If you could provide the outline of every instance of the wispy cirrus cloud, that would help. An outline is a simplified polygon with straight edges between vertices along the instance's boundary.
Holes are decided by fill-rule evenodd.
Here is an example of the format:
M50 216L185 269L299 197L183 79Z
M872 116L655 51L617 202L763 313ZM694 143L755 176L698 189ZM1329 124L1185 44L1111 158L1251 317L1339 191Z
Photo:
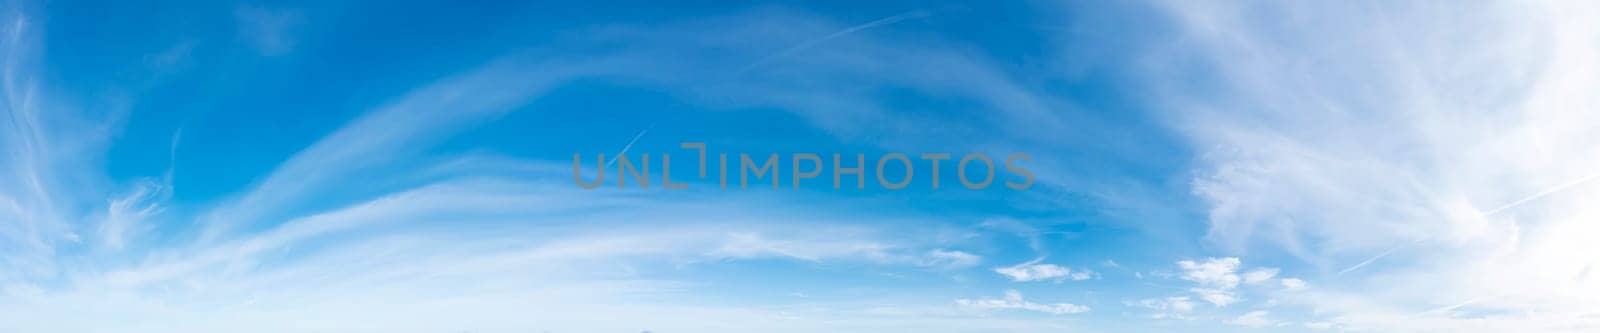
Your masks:
M15 283L54 278L63 258L57 255L59 249L76 246L95 235L83 229L93 206L106 204L107 187L104 175L95 166L124 115L117 110L84 110L58 99L57 92L40 78L49 76L38 72L43 42L38 36L41 28L37 20L28 16L33 8L24 4L9 4L0 14L0 55L4 57L0 78L0 152L4 157L0 162L0 272L0 283Z
M293 51L300 37L297 33L303 25L307 23L303 13L297 10L281 8L272 8L256 5L240 5L234 9L234 18L237 22L238 36L263 56L277 56L286 54Z
M513 57L417 89L365 115L289 158L249 190L211 210L203 219L206 238L213 239L236 227L262 223L261 219L285 218L272 213L296 208L310 200L310 193L322 193L355 172L371 172L377 167L410 157L473 125L506 113L541 93L551 85L571 76L570 70L554 64L532 63L528 59Z
M1259 328L1266 327L1277 326L1282 323L1268 317L1269 311L1258 310L1249 312L1232 319L1226 321L1227 324L1238 326Z
M1090 311L1089 307L1067 303L1037 303L1024 300L1022 294L1015 290L1006 290L1004 298L998 299L989 298L971 299L958 299L956 303L965 307L988 310L1022 310L1046 313L1055 315L1076 314Z
M1032 261L1006 267L994 268L995 272L1017 282L1046 281L1061 281L1066 280L1079 281L1088 280L1099 276L1092 271L1085 269L1074 270L1070 268L1052 264L1039 263L1044 259L1040 258Z
M967 268L982 262L982 256L964 250L923 221L876 219L869 222L778 208L727 211L696 202L733 202L728 194L686 193L702 200L649 198L625 193L588 192L566 185L567 169L536 162L478 155L440 160L417 158L447 138L521 107L553 85L573 78L607 76L652 57L650 52L634 52L596 58L574 55L570 61L543 59L534 50L422 86L360 116L297 153L255 183L228 198L171 216L204 231L138 238L146 219L169 210L170 182L144 182L115 197L54 186L13 198L9 190L31 188L7 183L3 212L22 216L5 233L35 247L32 251L6 253L7 267L25 267L58 279L38 279L7 269L3 308L33 308L27 321L8 310L0 327L25 331L47 329L96 330L93 323L62 324L64 314L77 310L126 323L129 331L169 331L182 321L197 327L251 327L270 332L286 316L312 316L311 327L345 328L357 311L439 311L430 305L454 301L469 305L449 314L465 318L492 315L492 308L568 306L589 301L591 311L657 311L647 307L623 309L553 290L624 287L609 294L621 299L674 291L678 283L652 280L635 269L663 269L662 262L680 267L758 260L853 264L935 271ZM17 150L19 170L46 170L53 155L38 152L37 133L77 133L74 128L7 130L6 148ZM88 229L102 246L125 253L88 255L61 267L49 253L71 245L64 235ZM6 115L35 124L31 95L11 94ZM108 203L109 207L48 207L61 192ZM505 325L562 322L551 317L495 320ZM349 186L353 178L395 180L391 186ZM14 178L28 185L52 177L33 171ZM98 225L68 224L69 216L97 215ZM770 223L770 221L812 221L801 227ZM8 70L8 92L32 83L14 83ZM706 309L707 313L737 313L738 309ZM358 299L386 299L386 307ZM444 228L459 222L475 228ZM60 222L45 231L35 225ZM765 207L759 198L746 207ZM400 162L418 167L388 168Z
M170 176L111 180L97 167L120 116L75 109L55 97L37 63L39 26L21 15L5 16L4 125L0 145L0 310L0 331L104 331L108 322L128 331L218 330L457 331L463 322L488 331L548 327L561 330L864 331L1059 331L1108 313L1098 296L1127 293L1123 306L1176 324L1392 331L1579 330L1596 325L1592 250L1596 157L1593 113L1573 112L1594 104L1596 38L1590 4L1479 3L1450 11L1425 4L1233 4L1158 2L1139 15L1165 47L1085 71L1138 72L1134 92L1144 110L1086 111L1079 103L1115 98L1122 85L1060 80L1024 57L1077 58L1074 53L995 58L977 42L914 29L949 21L944 10L878 13L844 21L801 11L769 9L641 24L599 24L565 33L414 88L361 113L226 197L174 202ZM484 151L442 150L451 139L516 112L528 112L546 92L577 82L601 81L670 95L674 101L709 110L779 110L843 143L893 150L1039 150L1039 187L1052 190L1000 201L1030 208L1029 218L967 216L847 205L848 199L797 193L742 195L688 191L671 197L574 189L563 166ZM232 13L238 37L264 56L293 54L309 17L297 11L237 6ZM1161 145L1167 133L1143 127L1146 111L1198 156L1156 160L1179 165L1172 185L1124 178L1124 159L1150 159L1133 146ZM1104 261L1068 248L1124 255L1106 269L1175 268L1173 273L1137 275L1159 290L1148 295L1109 283L1017 284L1099 278L1093 271L1060 263ZM1148 242L1106 243L1107 223L1186 241L1204 231L1205 249ZM1185 215L1187 194L1202 201L1205 228L1132 217ZM993 290L995 284L1048 289L957 300L930 290ZM203 230L153 234L151 226L164 219ZM204 42L170 49L186 60L205 56ZM645 129L621 149L643 141L673 131ZM777 301L766 294L808 294L804 301ZM1069 303L1040 302L1067 294L1084 296ZM1119 318L1105 327L1146 328ZM653 324L642 328L617 317L641 318ZM774 265L784 274L758 275ZM815 290L769 290L803 285Z
M1195 304L1189 297L1183 296L1170 296L1172 297L1143 299L1136 302L1129 302L1129 306L1137 306L1157 311L1149 316L1155 319L1188 319L1190 315L1195 309Z

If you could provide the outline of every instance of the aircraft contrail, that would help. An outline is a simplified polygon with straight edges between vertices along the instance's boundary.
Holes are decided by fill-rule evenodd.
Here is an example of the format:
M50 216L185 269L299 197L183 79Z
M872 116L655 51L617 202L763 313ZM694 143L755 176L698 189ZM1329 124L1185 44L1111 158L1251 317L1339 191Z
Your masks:
M1409 247L1421 242L1427 238L1419 239L1410 243L1397 246L1357 264L1336 273L1336 276L1342 275L1351 271L1358 269L1389 255L1402 248Z
M1528 202L1534 201L1555 193L1557 193L1584 183L1600 178L1600 173L1596 173L1567 183L1555 186L1535 194L1488 211L1483 214L1485 216L1491 216L1506 210L1519 206Z
M645 129L640 132L629 141L621 150L618 154L614 156L606 163L605 167L609 168L616 160L616 159L624 154L641 138L651 129L655 126L654 122Z
M1594 180L1600 177L1600 172L1562 184L1547 189L1482 213L1481 216L1488 217L1522 205ZM1397 246L1357 264L1343 270L1336 274L1336 276L1361 268L1377 260L1387 256L1400 249L1414 245L1426 239L1424 238L1405 245Z
M854 33L864 30L896 23L910 18L928 15L930 13L925 10L913 10L866 23L850 27L816 39L806 41L789 48L762 58L746 66L740 70L741 73L760 66L775 59L787 56L794 53L805 50L825 42Z

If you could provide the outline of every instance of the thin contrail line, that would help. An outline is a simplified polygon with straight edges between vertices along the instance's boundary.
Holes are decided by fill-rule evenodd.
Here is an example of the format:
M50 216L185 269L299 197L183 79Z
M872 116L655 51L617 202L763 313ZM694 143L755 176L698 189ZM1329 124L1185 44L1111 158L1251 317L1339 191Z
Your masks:
M1357 264L1338 272L1335 276L1339 276L1352 271L1356 270L1374 262L1377 260L1387 256L1403 248L1413 246L1427 239L1423 239L1419 239L1410 243L1397 246Z
M1498 297L1498 295L1491 295L1489 296L1481 296L1470 299L1457 304L1436 308L1416 314L1417 315L1424 315L1434 313L1439 313L1454 310L1466 306L1488 299Z
M1550 188L1538 193L1488 211L1483 214L1485 216L1491 216L1501 212L1521 205L1568 189L1596 179L1600 177L1600 173L1596 173L1573 181Z
M864 30L896 23L910 18L928 15L929 12L925 10L913 10L866 23L850 27L816 39L806 41L789 48L762 58L744 67L740 72L742 73L771 61L815 46L833 39L841 37Z
M609 168L618 158L624 154L639 140L651 129L656 125L653 123L637 134L627 143L617 155L612 157L606 164L605 166Z

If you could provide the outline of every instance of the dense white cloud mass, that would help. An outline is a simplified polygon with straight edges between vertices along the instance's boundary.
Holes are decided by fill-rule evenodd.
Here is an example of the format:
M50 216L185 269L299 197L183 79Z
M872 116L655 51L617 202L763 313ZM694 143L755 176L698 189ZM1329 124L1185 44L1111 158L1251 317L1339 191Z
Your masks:
M1318 291L1283 299L1327 314L1342 327L1383 331L1527 331L1600 329L1600 275L1588 273L1600 260L1592 241L1600 238L1600 184L1592 183L1600 168L1600 93L1600 29L1597 4L1579 1L1450 3L1380 2L1338 2L1209 3L1161 2L1185 33L1173 54L1201 55L1203 64L1189 73L1201 78L1151 84L1166 89L1166 108L1202 155L1192 191L1211 204L1209 240L1236 253L1284 252L1323 269L1327 278L1317 281ZM1213 274L1194 277L1221 286L1233 280ZM1303 289L1303 281L1284 279L1286 289Z

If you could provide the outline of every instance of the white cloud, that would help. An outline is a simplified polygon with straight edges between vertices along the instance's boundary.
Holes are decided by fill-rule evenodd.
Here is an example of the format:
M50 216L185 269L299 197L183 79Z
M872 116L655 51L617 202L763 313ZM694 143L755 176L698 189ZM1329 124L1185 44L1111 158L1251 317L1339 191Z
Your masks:
M127 109L119 105L101 105L91 108L61 100L57 96L75 96L76 92L58 93L49 73L40 73L44 41L42 30L50 20L30 17L32 6L21 5L0 10L0 71L0 119L5 123L0 128L0 192L0 282L60 279L63 267L81 260L63 254L82 252L79 246L84 238L102 235L85 235L97 226L90 225L105 219L90 215L104 207L88 208L84 205L98 205L112 201L106 184L115 183L104 174L104 160L86 153L104 151L125 122ZM135 215L137 208L125 212Z
M1314 4L1165 3L1189 34L1180 44L1203 52L1151 52L1214 65L1194 72L1222 73L1198 78L1211 89L1168 89L1174 120L1202 154L1192 188L1210 207L1208 240L1236 252L1281 251L1317 265L1344 267L1382 259L1339 279L1319 280L1318 294L1288 299L1375 331L1521 331L1540 323L1571 323L1572 328L1591 323L1600 274L1587 273L1597 263L1594 184L1584 183L1599 167L1593 125L1597 73L1592 3L1475 4L1451 11L1420 4L1379 4L1375 9ZM65 281L158 282L178 295L157 300L137 291L89 284L54 305L60 314L102 300L149 314L142 323L180 322L186 313L224 313L264 323L296 322L287 313L312 314L306 325L338 331L331 323L366 309L359 296L389 296L387 309L432 314L441 308L517 309L554 291L525 290L512 300L453 294L448 301L404 290L451 290L459 285L425 284L432 275L408 263L415 258L435 261L433 268L492 270L506 263L557 264L569 259L655 258L689 261L769 258L813 262L835 260L918 266L970 267L982 259L946 244L830 228L819 234L759 227L680 229L681 233L571 234L533 248L485 249L435 239L482 240L466 235L405 229L420 220L449 220L463 212L507 213L501 217L536 222L560 219L502 211L506 207L563 207L571 202L527 193L473 187L392 193L333 212L314 214L289 210L297 200L321 200L338 180L392 163L441 141L464 126L511 110L550 82L573 76L565 68L609 74L641 68L639 59L697 49L708 64L761 62L763 50L788 50L847 26L798 16L756 17L705 26L669 26L624 44L644 46L617 61L634 66L489 66L477 73L420 90L366 115L297 155L239 197L226 201L200 224L250 223L257 235L218 235L242 242L221 246L205 242L92 265L95 269L61 269L53 255L76 227L75 202L107 202L98 190L64 190L61 179L100 179L79 176L90 159L62 155L95 150L62 138L100 135L100 130L66 131L41 125L61 122L63 110L42 108L46 99L22 67L7 62L5 114L13 122L1 135L0 242L8 246L0 272L19 279L37 275ZM842 88L892 82L926 94L969 98L1003 112L998 121L1061 137L1050 110L1061 104L1031 93L1003 72L955 48L919 47L920 43L886 43L863 32L771 61L756 78L681 95L722 107L779 107L844 136L881 133L881 124L904 125L908 129L936 128ZM1234 292L1240 282L1269 281L1276 274L1240 276L1238 258L1179 262L1199 298L1219 307L1239 301ZM254 305L338 296L348 300L298 312L175 305L182 298L235 288L268 294ZM294 13L237 13L253 45L266 54L292 52ZM1018 280L1092 279L1093 273L1045 264L996 273ZM645 78L672 87L727 66L687 64ZM682 318L753 318L751 322L784 322L766 313L688 308L669 312ZM101 237L109 248L140 240L129 231L137 219L108 219ZM1077 305L1028 303L1010 292L1004 299L967 302L1046 312L1071 312ZM660 308L541 304L567 313L649 313ZM271 295L308 280L345 293ZM357 250L332 261L315 256L320 246ZM330 281L402 281L393 290ZM505 231L509 248L541 233ZM1162 307L1193 309L1187 296L1163 299ZM31 51L15 37L5 40L8 56ZM8 36L24 35L25 19L7 20ZM351 238L348 231L381 232L395 239ZM1305 281L1285 277L1279 281L1288 290L1305 289ZM274 262L272 259L311 257L317 265ZM39 323L4 310L5 323ZM1389 256L1393 244L1429 239ZM61 291L6 287L45 297ZM760 220L771 215L727 216L730 221ZM636 267L622 262L615 275L627 277ZM540 274L517 274L494 289ZM487 99L458 92L504 92ZM1266 321L1266 312L1236 322ZM231 304L221 295L202 304ZM466 318L494 317L494 314L456 314ZM1311 20L1312 24L1284 24L1285 20ZM62 325L93 325L82 321L59 321ZM144 212L138 204L118 212Z
M1227 306L1240 301L1233 291L1225 289L1197 288L1193 288L1189 290L1198 295L1201 299L1219 307Z
M1223 258L1208 258L1203 261L1183 260L1176 263L1181 271L1179 278L1196 283L1196 287L1189 289L1202 300L1219 307L1224 307L1239 302L1238 288L1241 283L1257 284L1270 280L1278 274L1279 268L1259 268L1253 269L1241 275L1238 272L1243 262L1237 257L1225 257Z
M567 62L537 63L542 57L511 57L415 89L361 115L292 156L234 196L175 215L197 217L173 225L203 226L197 241L185 234L158 245L136 235L144 212L158 212L157 204L129 199L108 210L101 236L106 246L143 250L110 257L71 258L76 267L56 267L54 235L73 235L75 202L104 203L108 197L91 189L55 185L56 178L102 180L74 174L96 164L95 156L56 156L99 151L78 142L99 138L98 128L45 128L39 124L62 123L68 111L45 110L21 61L8 61L5 113L12 130L0 131L0 165L0 218L22 224L0 223L0 241L8 250L0 260L0 281L29 278L27 268L60 283L44 289L7 286L7 292L28 291L38 300L0 302L0 326L18 331L100 331L105 322L129 323L130 331L212 331L243 327L259 331L348 330L351 322L376 331L460 331L440 324L485 321L490 328L533 327L547 323L601 323L599 329L620 331L626 324L594 319L596 314L651 314L666 327L689 327L700 318L738 318L737 327L776 327L800 331L840 331L814 321L800 323L760 310L638 306L632 295L680 292L687 284L643 279L654 265L691 265L755 259L923 267L972 267L983 259L974 253L948 249L961 241L923 235L925 220L906 228L887 218L858 226L832 222L820 215L725 210L727 198L673 201L579 191L543 182L568 178L564 168L553 174L525 174L521 163L464 158L406 168L453 135L518 108L553 84L582 75L621 76L682 91L684 97L718 108L777 108L791 111L840 136L878 133L884 125L926 129L898 110L835 82L886 84L933 96L969 99L985 105L981 113L1036 137L1062 125L1050 111L1063 104L1034 94L964 48L878 40L861 31L770 62L724 87L684 83L749 61L777 46L821 36L845 26L808 16L767 13L745 17L637 30L619 55L573 55ZM266 56L293 53L304 15L294 11L241 6L234 12L241 38ZM1088 311L1087 307L1064 303L1040 304L1010 297L973 304L1061 314ZM880 326L954 329L993 319L923 317ZM426 182L349 187L351 179L430 179ZM8 30L5 51L15 60L24 31ZM374 318L363 313L428 313L424 316ZM84 314L122 320L70 321L68 314ZM720 56L655 61L682 52ZM400 188L392 193L347 193L350 189ZM1093 272L1073 270L1062 279L1089 279ZM549 309L541 317L504 309ZM804 227L773 225L769 221L803 221ZM25 27L26 20L8 19L8 28ZM1009 328L1041 325L995 321ZM114 126L115 122L89 119L94 126Z
M1189 297L1177 296L1158 299L1145 299L1133 304L1131 304L1159 311L1151 316L1154 318L1161 319L1171 318L1172 319L1186 319L1194 309L1194 304Z
M1189 260L1184 260L1177 263L1183 273L1180 278L1194 282L1202 286L1224 290L1236 288L1241 279L1236 273L1241 263L1240 259L1232 257L1225 258L1209 258L1205 261L1199 263Z
M1243 275L1243 280L1245 283L1254 284L1264 282L1269 280L1276 276L1279 272L1279 269L1275 268L1259 268L1249 271Z
M977 255L966 252L954 250L935 249L929 251L926 255L927 259L924 265L931 266L935 266L953 269L965 268L974 266L978 264L982 261L982 257Z
M1242 260L1234 257L1209 258L1203 262L1197 262L1189 260L1182 260L1177 263L1182 272L1179 278L1197 283L1197 287L1189 289L1198 295L1200 299L1219 307L1227 306L1240 301L1234 291L1242 279L1237 273Z
M1170 297L1165 300L1165 308L1180 313L1190 313L1193 309L1193 303L1189 301L1187 297Z
M1493 1L1449 8L1419 3L1384 3L1373 6L1349 6L1321 3L1227 3L1161 2L1181 30L1184 42L1160 63L1202 59L1197 67L1159 71L1200 74L1203 87L1161 79L1149 83L1174 124L1201 154L1191 189L1208 203L1208 241L1230 252L1274 251L1346 274L1318 282L1317 294L1284 299L1337 317L1353 331L1523 331L1568 317L1572 327L1593 329L1593 321L1575 320L1600 305L1600 288L1600 277L1582 272L1600 260L1591 240L1600 238L1599 209L1600 187L1592 182L1600 165L1600 113L1586 111L1600 106L1600 32L1594 19L1600 6L1590 2L1540 2ZM1465 44L1457 36L1476 36Z
M1317 330L1326 330L1331 328L1335 325L1330 322L1307 322L1302 325L1308 329Z
M508 112L537 96L553 83L569 78L567 71L547 69L519 58L509 58L426 85L365 114L292 156L248 190L213 207L198 218L205 229L202 236L208 241L227 236L232 229L287 219L281 211L320 196L331 196L342 188L336 185L358 172L367 172L369 177L381 177L378 167L416 155L425 148L442 142L451 134L466 130L470 125ZM471 97L461 96L463 92L473 92Z
M1044 281L1061 281L1069 279L1073 281L1079 281L1091 279L1098 276L1091 271L1082 269L1075 271L1070 268L1052 264L1041 264L1039 259L1013 266L994 268L995 272L1017 282Z
M1076 270L1069 275L1069 278L1074 281L1080 281L1098 278L1099 274L1085 269L1081 269Z
M1305 281L1299 279L1293 278L1285 278L1280 281L1283 287L1288 290L1299 290L1304 289L1307 285Z
M132 192L122 197L111 201L106 210L103 221L99 227L99 232L103 247L119 251L138 232L148 227L142 224L162 210L159 202L170 196L169 185L158 184L149 180L138 183Z
M1039 312L1057 315L1082 313L1090 311L1090 307L1066 303L1045 304L1029 302L1023 299L1021 293L1015 290L1006 290L1004 299L993 299L989 298L979 299L959 299L955 302L960 306L980 309L1023 310Z
M0 309L29 308L42 319L89 312L103 318L123 318L145 324L129 331L184 331L250 322L248 331L296 330L273 323L287 317L309 318L308 326L334 330L364 316L362 311L423 312L438 314L430 318L468 327L574 327L581 323L572 319L602 312L639 314L664 327L685 327L677 318L655 318L667 312L699 318L780 318L779 311L730 308L706 308L681 304L669 307L631 306L630 297L686 292L693 284L650 279L637 271L667 262L680 267L756 259L911 266L959 264L977 257L960 251L943 250L913 241L924 224L898 231L814 221L803 226L777 225L758 222L777 219L759 210L750 212L720 211L723 220L741 222L722 225L697 225L691 216L706 217L704 207L659 206L645 201L627 201L630 207L679 218L657 218L635 225L608 223L630 215L626 210L581 210L595 215L577 219L606 228L569 230L558 226L515 228L493 234L445 233L409 227L435 216L526 216L522 212L546 212L592 204L620 204L607 196L585 196L582 191L525 183L507 184L475 180L440 184L297 220L238 243L152 258L145 263L103 274L76 275L72 285L31 292L29 299L5 299ZM19 311L0 311L0 321L13 328L36 328L50 321L17 318ZM1018 309L1056 313L1081 311L1071 305L1018 303ZM261 265L240 265L292 251L305 255ZM400 319L377 325L387 327L440 325ZM549 315L532 316L494 309L544 309ZM93 331L97 324L76 322L57 329ZM828 331L827 323L790 321L785 323ZM776 325L755 320L746 322L730 319L742 328ZM202 319L223 314L231 316L226 324ZM886 325L892 321L875 319L857 324ZM822 313L810 315L844 318L836 314ZM930 324L906 318L910 325Z
M1227 320L1226 323L1237 326L1252 327L1257 327L1255 328L1274 326L1280 323L1267 317L1269 313L1266 311L1252 311L1237 317Z

